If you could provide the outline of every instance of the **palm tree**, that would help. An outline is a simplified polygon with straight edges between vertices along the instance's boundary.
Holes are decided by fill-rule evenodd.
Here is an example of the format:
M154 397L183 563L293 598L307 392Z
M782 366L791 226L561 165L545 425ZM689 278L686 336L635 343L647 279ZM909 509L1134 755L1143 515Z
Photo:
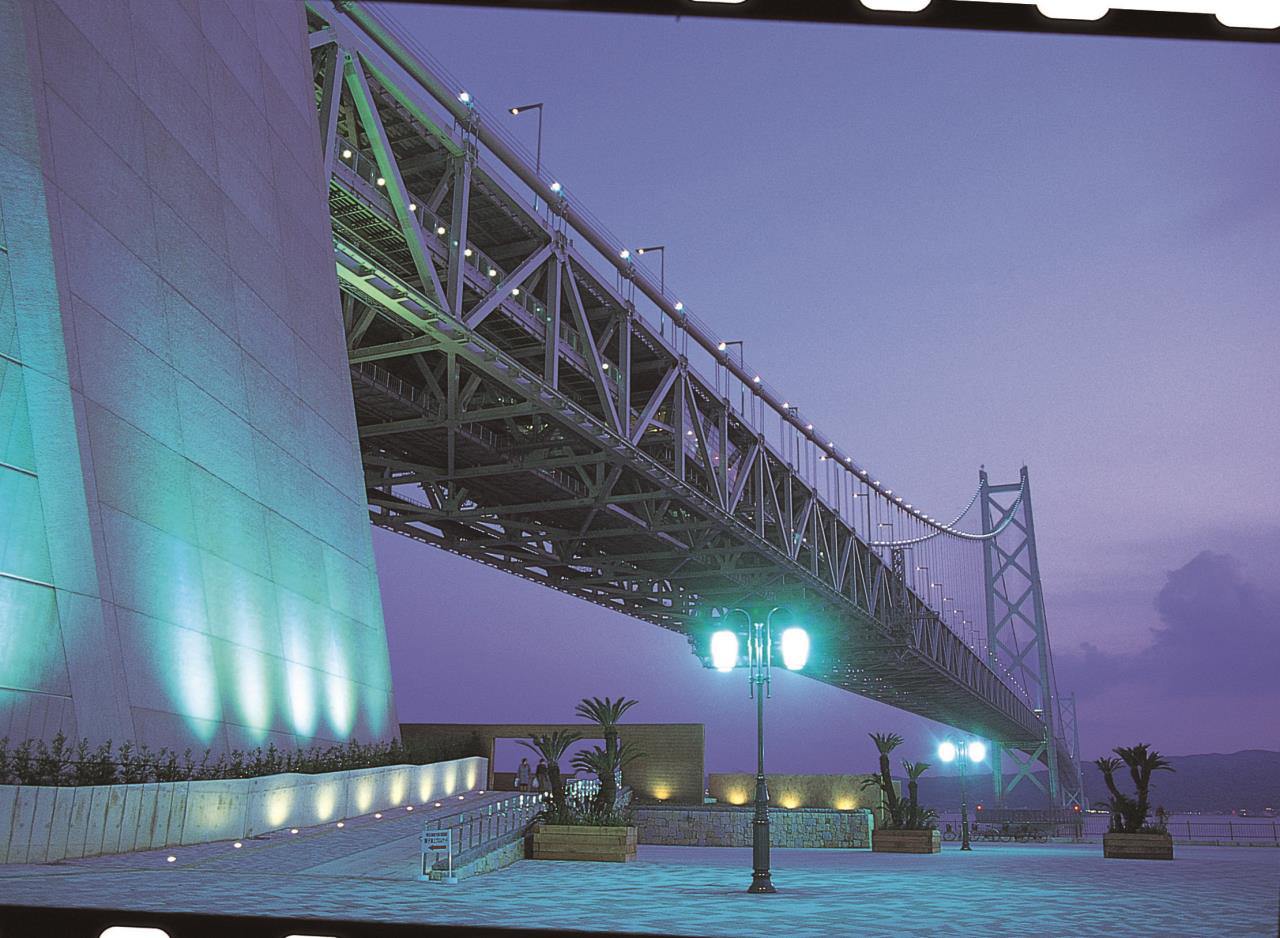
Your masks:
M1136 831L1141 824L1140 819L1136 825L1132 821L1137 806L1134 801L1119 791L1113 775L1123 764L1122 760L1114 757L1103 757L1095 760L1094 764L1100 771L1111 797L1109 803L1112 831L1122 833Z
M521 740L520 744L539 755L546 765L553 802L557 808L563 808L565 800L564 784L562 778L559 761L573 744L582 738L580 734L558 730L548 734L531 736L529 740Z
M604 811L612 811L616 804L616 789L613 801L605 797L606 779L613 779L628 764L644 755L631 744L623 741L612 753L608 749L597 746L577 754L572 761L573 768L595 774L600 781L601 786L597 801L597 807Z
M1159 770L1174 771L1172 765L1157 752L1150 750L1149 744L1141 743L1131 747L1118 747L1113 750L1129 768L1131 777L1135 785L1137 800L1135 811L1137 819L1137 829L1145 824L1149 811L1149 789L1152 772Z
M605 744L604 748L612 760L616 760L618 753L618 726L623 715L639 701L620 696L616 701L607 697L603 699L593 697L582 699L575 708L575 713L583 718L597 723L601 728ZM600 798L603 804L611 805L615 803L617 792L617 775L612 772L600 776L601 785ZM621 770L622 766L620 762L616 769Z
M903 743L903 738L895 733L871 733L870 736L879 751L879 778L878 783L886 802L889 822L886 826L893 826L901 820L899 814L900 810L898 797L893 787L889 757L893 750Z
M904 826L909 829L917 829L922 820L918 804L918 778L932 765L927 762L912 762L904 760L902 765L908 776L909 801L906 811L906 822Z

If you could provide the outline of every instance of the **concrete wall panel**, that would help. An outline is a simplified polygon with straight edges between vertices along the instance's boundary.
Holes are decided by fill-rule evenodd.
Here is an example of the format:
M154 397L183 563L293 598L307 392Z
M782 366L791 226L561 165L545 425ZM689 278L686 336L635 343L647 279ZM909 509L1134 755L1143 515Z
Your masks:
M26 511L22 524L0 542L0 573L50 583L21 596L24 656L7 655L0 724L25 735L75 727L94 738L201 750L273 740L283 747L395 730L332 255L302 6L156 0L0 0L0 62L0 114L7 132L0 148L0 342L10 358L0 379L0 440L30 473L0 479L0 509Z

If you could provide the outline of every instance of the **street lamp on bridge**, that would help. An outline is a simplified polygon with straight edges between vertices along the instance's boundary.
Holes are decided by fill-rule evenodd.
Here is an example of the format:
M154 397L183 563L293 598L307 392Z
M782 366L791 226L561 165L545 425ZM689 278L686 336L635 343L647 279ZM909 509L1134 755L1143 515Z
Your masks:
M749 690L756 703L757 725L757 767L754 817L752 826L753 872L748 892L757 894L777 892L770 879L768 795L764 764L764 699L772 694L770 670L775 649L787 670L798 671L804 668L810 654L810 638L807 630L793 624L782 630L775 645L772 632L773 619L784 607L774 606L762 617L759 609L752 611L742 608L727 609L721 621L733 615L741 615L746 624L737 628L719 628L708 635L692 636L696 651L705 666L726 673L745 666L749 671Z
M971 851L969 822L967 806L966 771L969 764L984 762L987 754L986 745L979 739L963 739L958 742L948 739L939 744L938 757L944 763L958 762L961 781L961 850Z
M531 104L511 107L508 112L513 116L532 111L536 111L538 116L537 131L537 138L535 158L535 175L540 176L540 167L542 140L543 116L543 102L539 102ZM535 211L537 207L538 198L535 192Z
M665 296L665 245L656 245L658 246L642 247L637 248L636 255L641 256L650 253L658 253L660 256L660 293Z

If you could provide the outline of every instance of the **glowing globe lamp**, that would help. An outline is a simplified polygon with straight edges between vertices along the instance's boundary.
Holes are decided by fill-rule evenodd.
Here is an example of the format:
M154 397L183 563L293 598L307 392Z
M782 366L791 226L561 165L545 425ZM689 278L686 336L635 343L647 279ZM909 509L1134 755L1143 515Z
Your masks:
M739 654L739 647L738 636L731 630L720 630L713 634L711 640L711 655L712 663L716 670L726 672L733 670L737 662Z
M949 763L954 761L958 754L957 748L953 742L945 741L938 747L938 757L944 763Z
M806 631L799 627L791 627L784 630L780 640L783 663L788 670L797 671L804 667L808 659L810 648L810 640Z
M978 740L969 741L967 752L969 761L974 762L980 762L984 761L987 753L986 747L984 743Z

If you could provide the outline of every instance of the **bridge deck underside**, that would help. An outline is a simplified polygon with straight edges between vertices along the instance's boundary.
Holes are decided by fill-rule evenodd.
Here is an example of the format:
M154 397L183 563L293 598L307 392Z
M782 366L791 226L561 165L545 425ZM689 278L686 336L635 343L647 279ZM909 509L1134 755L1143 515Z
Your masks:
M317 96L322 112L334 86L342 92L334 108L334 158L330 206L371 518L378 525L686 635L724 609L758 602L784 602L801 611L816 638L811 677L993 739L1034 747L1043 731L1030 707L910 590L894 591L886 563L839 510L843 483L833 472L825 489L793 466L744 419L723 391L690 368L669 328L638 316L627 285L599 275L562 222L529 204L421 88L394 84L395 70L371 43L334 57L317 48ZM333 81L334 61L347 63L345 81Z

